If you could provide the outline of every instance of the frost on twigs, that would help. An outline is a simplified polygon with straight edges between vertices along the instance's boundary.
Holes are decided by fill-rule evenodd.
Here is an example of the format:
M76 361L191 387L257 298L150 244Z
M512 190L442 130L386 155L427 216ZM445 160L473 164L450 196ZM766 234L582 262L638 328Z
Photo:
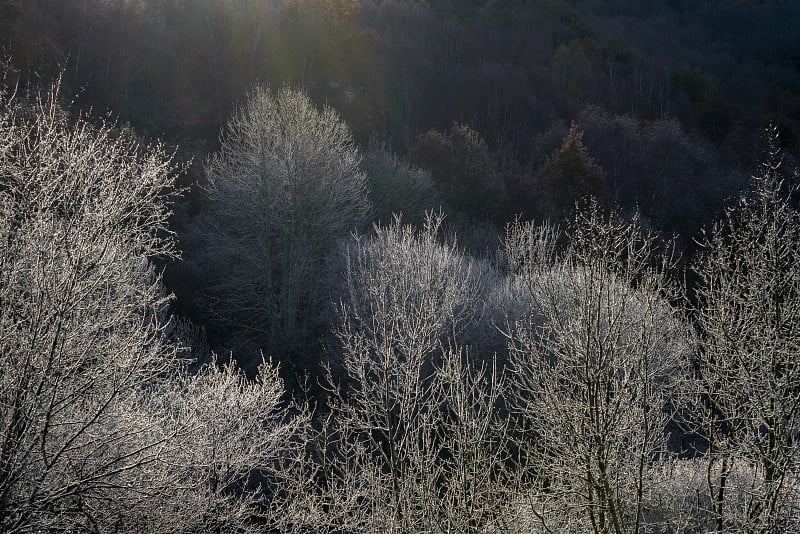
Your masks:
M206 368L195 376L186 375L177 344L170 341L167 298L150 258L176 256L167 223L175 175L170 156L160 147L143 147L126 133L109 126L92 126L84 117L73 120L58 105L56 88L21 105L3 95L0 107L0 532L74 531L187 532L250 528L256 496L265 494L249 485L254 473L278 475L284 467L275 458L290 458L303 412L296 417L277 412L283 388L274 370L265 366L258 382L250 384L231 368Z

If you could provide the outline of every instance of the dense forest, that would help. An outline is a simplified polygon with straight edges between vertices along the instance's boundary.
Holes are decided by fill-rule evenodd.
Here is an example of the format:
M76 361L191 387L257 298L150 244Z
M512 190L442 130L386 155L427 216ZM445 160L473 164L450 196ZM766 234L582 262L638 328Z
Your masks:
M549 532L791 532L800 524L800 2L773 0L0 0L0 532L540 533Z

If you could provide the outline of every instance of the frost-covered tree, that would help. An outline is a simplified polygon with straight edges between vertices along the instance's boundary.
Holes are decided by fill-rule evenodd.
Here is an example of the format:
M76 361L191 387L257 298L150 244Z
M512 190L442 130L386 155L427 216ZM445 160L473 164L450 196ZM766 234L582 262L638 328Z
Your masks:
M800 429L800 368L797 357L800 347L800 214L792 200L794 190L783 181L776 128L767 130L769 152L759 174L753 178L751 192L744 194L702 240L703 253L693 267L700 281L696 314L701 343L698 364L697 428L708 441L709 490L713 498L712 510L718 530L734 528L750 532L794 531L800 523L800 488L797 483L800 472L800 447L797 442ZM734 477L743 470L750 472L748 477Z
M328 107L318 110L304 93L289 88L274 92L259 86L252 91L230 120L221 135L221 148L206 163L211 212L205 262L210 281L207 303L207 312L249 335L255 335L274 353L285 357L302 346L322 304L320 297L322 265L335 240L363 224L370 210L366 187L366 177L358 168L360 157L349 130L334 110Z
M175 172L170 156L160 147L143 147L127 133L109 126L93 127L84 117L72 121L58 104L56 90L23 103L0 94L0 532L171 532L240 531L253 528L252 516L291 517L281 495L271 495L268 489L286 479L302 441L303 411L284 412L283 388L274 368L263 367L257 382L248 382L232 368L206 367L195 375L187 375L166 309L168 299L149 259L175 257L167 222Z
M52 92L22 106L4 94L0 114L0 422L0 531L92 528L97 510L111 506L120 514L127 504L113 500L115 486L127 484L125 475L157 460L164 444L163 437L149 435L151 423L138 415L137 388L170 369L176 349L165 342L163 318L167 301L148 257L174 255L167 228L170 212L164 196L172 190L173 174L169 156L160 147L142 148L129 136L105 126L95 130L82 118L70 127Z
M643 232L637 220L626 222L613 215L605 216L595 203L578 212L568 234L569 242L564 251L557 248L554 231L524 223L512 226L506 244L515 283L527 289L532 303L528 316L516 322L509 335L513 372L511 376L514 409L520 417L520 459L530 477L521 486L529 499L530 512L547 531L643 532L655 513L648 501L654 464L665 452L672 379L682 374L689 351L686 327L664 296L674 295L675 287L668 278L669 264L658 259L654 237Z
M498 410L503 387L499 374L490 361L480 364L458 342L482 313L484 267L468 259L454 244L439 241L441 217L431 217L420 231L397 222L377 229L375 236L359 240L349 248L347 278L350 294L341 307L342 322L338 335L343 347L341 388L334 388L332 428L337 439L329 448L329 488L341 503L360 500L362 506L343 523L350 529L363 532L475 532L497 521L505 502L494 476L501 468L503 423Z

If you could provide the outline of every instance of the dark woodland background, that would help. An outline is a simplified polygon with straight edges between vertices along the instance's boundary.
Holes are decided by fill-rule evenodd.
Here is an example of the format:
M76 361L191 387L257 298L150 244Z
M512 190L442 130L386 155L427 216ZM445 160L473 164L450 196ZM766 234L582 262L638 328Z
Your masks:
M638 209L650 226L668 236L675 234L684 253L693 254L693 238L746 183L761 155L760 132L770 121L779 127L784 154L791 158L800 143L800 5L794 2L644 0L414 1L386 0L190 0L91 1L4 0L0 5L0 30L5 84L46 84L61 75L64 97L97 114L110 113L146 140L159 138L178 148L178 159L193 163L180 181L191 189L173 220L184 249L184 263L167 267L167 286L179 296L175 309L206 326L214 346L237 345L196 303L194 296L203 289L204 273L195 266L203 246L192 233L192 220L205 210L202 161L218 147L219 130L254 83L302 88L315 102L336 108L364 151L377 146L399 154L413 165L429 170L440 201L465 244L480 253L497 246L491 234L517 215L533 220L562 220L580 198L589 194L628 213ZM387 221L390 211L377 206L376 217ZM389 190L385 205L402 192ZM316 341L324 332L307 332Z

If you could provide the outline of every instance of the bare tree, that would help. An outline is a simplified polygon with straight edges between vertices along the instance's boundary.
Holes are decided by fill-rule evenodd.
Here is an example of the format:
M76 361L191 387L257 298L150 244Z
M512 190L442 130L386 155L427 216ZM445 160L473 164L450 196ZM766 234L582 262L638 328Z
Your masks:
M283 388L275 369L264 365L256 382L249 382L230 365L221 370L209 365L193 377L187 374L165 310L168 299L148 258L175 256L167 224L174 172L170 157L159 147L143 148L125 132L106 126L94 128L82 117L70 124L54 90L23 105L4 94L0 103L0 356L0 529L4 532L193 532L254 529L252 518L261 515L280 525L291 516L286 492L299 488L304 480L296 475L307 416L282 400ZM271 490L287 478L286 491L277 493Z
M698 396L695 422L708 443L708 480L717 530L735 528L750 532L772 532L796 529L800 521L800 488L797 477L800 466L800 449L797 442L800 425L800 367L796 364L800 343L800 214L791 200L795 189L786 186L781 176L777 128L767 130L769 153L753 183L753 191L741 197L737 203L701 242L705 251L693 268L701 281L696 314L702 342L698 360ZM745 484L734 482L734 475L744 470L751 476L737 478Z
M207 264L212 284L208 312L247 332L265 336L271 350L280 355L302 345L304 333L320 306L320 275L323 261L336 239L360 226L369 212L365 175L358 169L359 155L348 128L332 108L317 110L307 96L296 90L284 89L274 93L263 87L256 87L228 123L221 137L222 147L206 164L213 218L210 231Z
M389 227L378 227L374 237L357 241L350 249L348 276L351 297L342 306L342 325L338 335L342 343L344 384L334 391L333 407L335 438L330 457L331 487L343 495L361 495L362 511L350 516L348 528L373 532L473 532L497 520L504 499L493 476L504 453L502 446L503 422L497 411L503 383L495 369L470 361L467 351L457 346L460 335L482 314L482 267L466 259L452 244L437 242L442 217L431 217L420 232L397 221ZM361 481L353 487L348 487L357 473ZM352 497L338 500L352 502Z
M532 304L528 317L517 322L510 333L513 404L522 421L521 462L529 478L520 485L529 499L529 511L547 531L642 532L654 518L646 500L655 466L665 452L665 429L669 416L671 376L681 373L690 348L686 340L688 330L664 296L674 295L675 287L668 277L670 262L656 256L656 238L642 231L636 219L629 223L603 214L595 203L576 215L565 251L559 252L554 230L518 223L510 228L506 247L516 283L528 289Z
M0 528L3 532L94 528L97 510L112 503L113 479L156 460L164 438L149 436L150 422L134 417L137 388L170 369L176 350L164 341L164 308L167 300L147 257L174 255L166 224L170 213L165 197L172 190L173 174L169 156L159 147L143 149L127 135L104 126L96 130L81 118L70 128L53 92L32 100L25 109L5 94L0 109L0 245Z

